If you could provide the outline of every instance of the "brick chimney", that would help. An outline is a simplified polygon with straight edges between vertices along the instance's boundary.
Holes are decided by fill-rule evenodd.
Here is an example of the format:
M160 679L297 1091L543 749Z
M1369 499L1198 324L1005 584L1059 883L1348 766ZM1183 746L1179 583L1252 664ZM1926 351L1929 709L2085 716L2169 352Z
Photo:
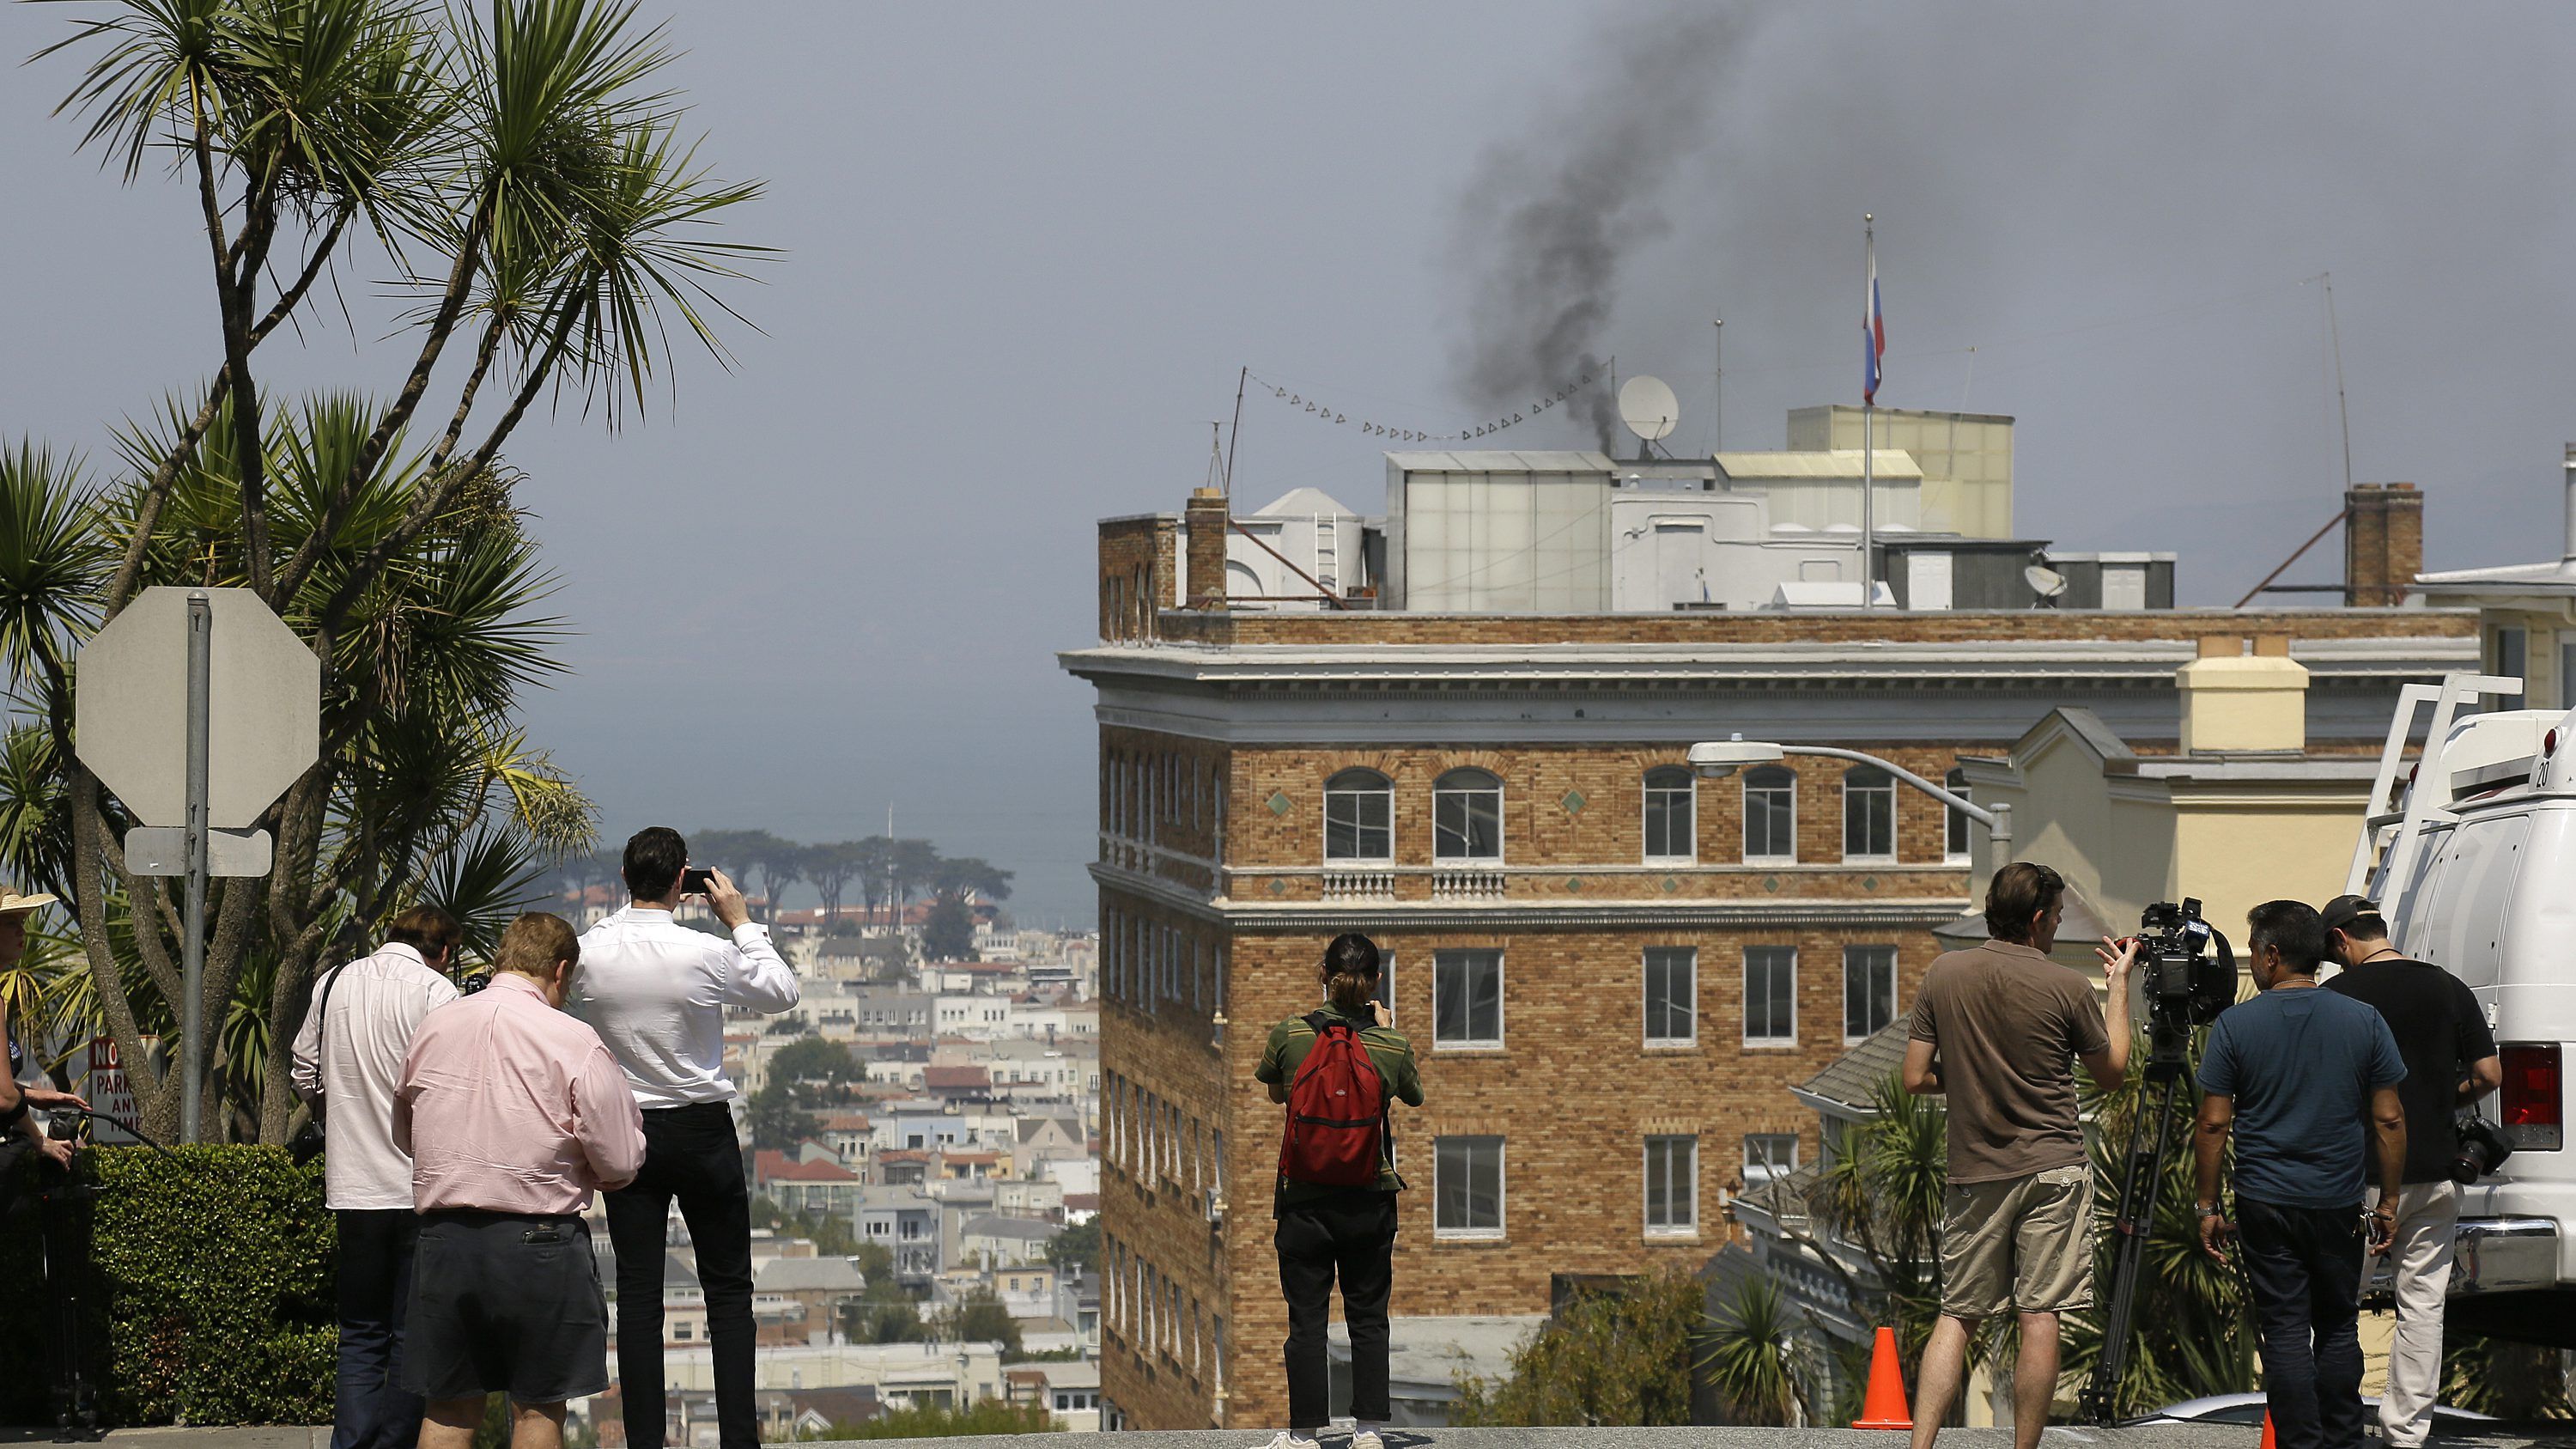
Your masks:
M2355 607L2390 607L2402 603L2422 565L2422 496L2411 483L2360 484L2346 492L2346 604Z
M2181 698L2180 743L2184 753L2219 753L2301 751L2305 748L2304 709L2309 672L2289 657L2288 635L2256 635L2250 653L2241 637L2212 636L2199 640L2198 658L2178 671L2176 681Z
M1217 488L1201 487L1193 491L1186 505L1185 606L1189 609L1223 611L1227 608L1227 539L1230 522L1230 499Z

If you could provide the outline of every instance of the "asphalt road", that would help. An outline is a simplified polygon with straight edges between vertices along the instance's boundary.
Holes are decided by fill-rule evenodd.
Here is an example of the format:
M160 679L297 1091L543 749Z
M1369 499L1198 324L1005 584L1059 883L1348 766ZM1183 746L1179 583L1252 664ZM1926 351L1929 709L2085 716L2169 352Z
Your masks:
M1907 1439L1897 1433L1826 1429L1722 1428L1550 1427L1546 1428L1389 1430L1385 1436L1389 1449L1903 1449ZM2043 1436L2042 1449L2256 1449L2260 1431L2243 1427L2194 1425L2125 1428L2053 1427ZM1259 1431L1164 1431L1123 1434L1108 1442L1122 1446L1151 1437L1154 1449L1261 1449L1271 1436ZM1049 1434L895 1442L948 1445L960 1449L1103 1449L1103 1440L1091 1435ZM2519 1432L2475 1439L2447 1438L2438 1442L2446 1449L2501 1449L2505 1446L2548 1446L2552 1449L2576 1449L2576 1424L2556 1425L2554 1436ZM1945 1430L1938 1442L1961 1449L2003 1449L2011 1443L2010 1430ZM1327 1431L1322 1449L1341 1449L1347 1442L1341 1431Z

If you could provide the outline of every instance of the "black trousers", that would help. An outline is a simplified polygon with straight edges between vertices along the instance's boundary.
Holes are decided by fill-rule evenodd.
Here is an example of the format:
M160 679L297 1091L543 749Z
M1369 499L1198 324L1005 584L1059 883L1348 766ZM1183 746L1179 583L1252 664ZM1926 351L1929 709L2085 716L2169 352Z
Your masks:
M662 1292L669 1208L677 1201L694 1247L707 1315L721 1449L753 1449L759 1442L754 1390L755 1333L748 1196L739 1144L727 1103L642 1111L647 1153L635 1182L604 1197L617 1271L617 1354L629 1449L665 1449Z
M1290 1429L1312 1431L1326 1425L1330 1415L1327 1339L1331 1292L1338 1275L1352 1348L1352 1418L1382 1424L1390 1417L1388 1304L1392 1285L1392 1250L1397 1230L1396 1193L1357 1188L1332 1198L1280 1208L1275 1234L1281 1283L1290 1321L1285 1350Z
M411 1209L335 1211L337 1243L336 1294L339 1333L332 1449L409 1449L416 1443L424 1412L424 1398L402 1387L406 1319L420 1219Z
M2279 1206L2239 1197L2237 1217L2245 1267L2258 1323L2267 1400L2279 1449L2359 1449L2364 1440L2364 1413L2360 1392L2364 1363L2357 1337L2357 1312L2365 1242L2360 1226L2360 1206L2328 1209Z

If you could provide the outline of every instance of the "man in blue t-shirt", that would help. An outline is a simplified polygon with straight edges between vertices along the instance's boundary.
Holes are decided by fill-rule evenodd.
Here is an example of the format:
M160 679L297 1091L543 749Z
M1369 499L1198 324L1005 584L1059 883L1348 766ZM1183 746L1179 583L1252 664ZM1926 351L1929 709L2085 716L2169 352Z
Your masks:
M2317 987L2328 936L2317 911L2301 902L2282 900L2260 905L2248 914L2250 964L2260 994L2225 1011L2209 1032L2197 1077L2203 1096L2195 1142L2200 1230L2205 1250L2223 1262L2226 1236L2239 1233L2260 1331L2266 1396L2279 1449L2360 1449L2364 1434L2357 1310L2364 1251L2365 1174L2374 1144L2382 1204L2368 1219L2367 1248L2382 1252L2392 1237L2406 1154L2406 1118L2397 1087L2407 1073L2393 1035L2377 1009ZM2236 1140L2237 1224L2232 1228L2217 1204L2222 1155L2232 1127Z

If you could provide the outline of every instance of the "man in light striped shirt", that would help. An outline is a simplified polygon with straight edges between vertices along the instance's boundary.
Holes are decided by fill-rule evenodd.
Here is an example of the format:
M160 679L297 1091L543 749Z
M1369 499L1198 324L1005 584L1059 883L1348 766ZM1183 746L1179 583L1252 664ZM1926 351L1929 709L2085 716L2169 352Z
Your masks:
M337 1225L338 1364L332 1449L411 1449L424 1412L422 1399L400 1387L408 1295L419 1224L413 1209L412 1160L392 1139L391 1117L404 1059L422 1018L460 995L444 974L461 935L457 921L436 906L416 905L397 915L380 949L321 976L294 1045L290 1079L326 1129L325 1188Z

